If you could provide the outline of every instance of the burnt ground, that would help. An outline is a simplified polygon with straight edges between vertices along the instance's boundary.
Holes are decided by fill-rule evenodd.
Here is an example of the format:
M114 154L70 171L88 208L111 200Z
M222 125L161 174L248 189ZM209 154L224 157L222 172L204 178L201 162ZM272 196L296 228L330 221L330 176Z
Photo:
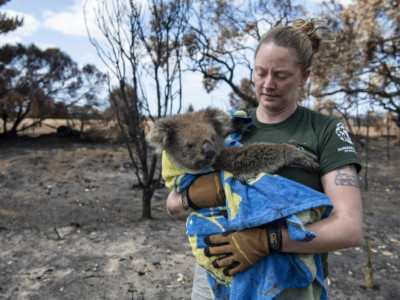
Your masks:
M141 192L131 187L136 182L126 149L121 145L87 143L72 139L48 136L39 138L0 139L0 299L190 299L194 258L185 234L185 222L171 220L166 213L165 204L167 190L163 188L157 190L152 203L152 221L141 221ZM383 139L376 139L368 149L370 156L368 172L368 191L365 191L365 167L360 176L362 187L364 214L364 242L361 247L334 252L330 256L330 299L397 299L400 294L400 263L399 259L400 239L400 199L400 147L391 147L391 159L387 161ZM365 269L367 262L366 241L369 237L371 244L371 255L374 272L374 289L365 288ZM365 166L365 147L359 150Z

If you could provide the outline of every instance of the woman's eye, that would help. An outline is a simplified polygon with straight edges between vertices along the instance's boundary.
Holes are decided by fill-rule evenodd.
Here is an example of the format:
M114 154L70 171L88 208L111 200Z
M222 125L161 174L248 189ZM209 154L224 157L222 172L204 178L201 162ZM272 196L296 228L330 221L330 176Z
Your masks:
M287 79L288 77L288 75L286 74L277 74L276 77L281 80Z
M258 75L256 76L263 77L267 74L264 72L257 72L256 74Z
M259 76L260 77L264 77L266 74L266 70L265 70L261 68L256 68L254 71L255 75Z

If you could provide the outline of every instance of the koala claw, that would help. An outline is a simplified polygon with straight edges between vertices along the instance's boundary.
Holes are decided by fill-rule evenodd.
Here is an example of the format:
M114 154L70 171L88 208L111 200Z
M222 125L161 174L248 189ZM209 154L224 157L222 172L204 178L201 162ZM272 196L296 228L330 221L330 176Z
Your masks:
M317 161L317 157L313 154L309 152L303 151L301 151L301 155L298 159L298 160L295 164L300 166L304 168L305 170L309 172L313 172L317 173L319 170L319 165Z
M298 144L296 140L290 140L286 143L295 147L297 147Z
M233 177L241 182L241 184L246 184L246 181L249 180L249 179L254 177L254 175L246 173L247 174L243 174L237 173L238 174L233 174Z

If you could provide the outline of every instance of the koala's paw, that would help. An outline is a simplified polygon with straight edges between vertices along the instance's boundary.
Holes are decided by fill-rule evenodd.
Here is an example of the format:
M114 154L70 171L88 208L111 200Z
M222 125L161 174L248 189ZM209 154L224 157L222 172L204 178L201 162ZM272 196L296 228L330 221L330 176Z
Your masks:
M245 173L241 173L235 174L234 172L233 177L237 180L238 180L243 184L245 184L247 180L248 180L254 177L255 175L256 174Z
M295 147L297 147L298 144L296 140L290 140L286 143Z
M300 157L298 157L298 161L295 163L301 166L306 170L309 172L315 172L315 173L319 171L319 167L318 160L317 156L312 153L305 151L301 151Z

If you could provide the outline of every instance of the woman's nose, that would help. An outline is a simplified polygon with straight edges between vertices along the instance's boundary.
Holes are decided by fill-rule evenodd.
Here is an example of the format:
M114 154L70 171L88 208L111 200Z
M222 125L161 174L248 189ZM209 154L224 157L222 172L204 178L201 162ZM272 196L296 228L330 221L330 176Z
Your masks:
M267 75L269 76L266 76L263 83L263 87L266 89L275 89L275 84L273 79L271 75Z

